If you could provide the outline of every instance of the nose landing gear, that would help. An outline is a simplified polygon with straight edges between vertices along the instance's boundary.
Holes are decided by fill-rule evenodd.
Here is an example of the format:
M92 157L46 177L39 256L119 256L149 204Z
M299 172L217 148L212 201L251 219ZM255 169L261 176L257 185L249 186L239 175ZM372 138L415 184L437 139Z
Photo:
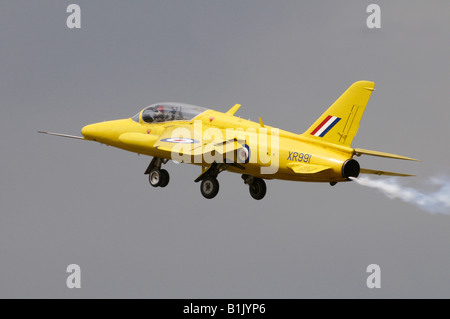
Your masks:
M153 169L149 174L149 181L151 186L156 187L165 187L169 184L170 176L166 169Z

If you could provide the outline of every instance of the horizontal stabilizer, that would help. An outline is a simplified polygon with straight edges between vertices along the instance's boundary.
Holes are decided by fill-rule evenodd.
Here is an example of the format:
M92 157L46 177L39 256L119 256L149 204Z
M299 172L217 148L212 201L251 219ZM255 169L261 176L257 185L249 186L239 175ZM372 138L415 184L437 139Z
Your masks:
M382 176L380 175L392 176L407 177L416 176L414 175L406 174L391 172L378 170L366 169L361 168L360 171L360 173L367 174L377 175Z
M328 170L333 169L327 166L308 164L294 163L290 163L286 166L290 169L295 173L300 174L314 174Z
M407 157L394 154L376 151L368 150L357 148L355 148L354 151L354 155L358 156L358 157L362 155L368 155L381 157L397 159L406 160L417 161L421 161L419 160Z
M38 133L51 135L56 136L70 138L75 139L79 139L84 140L84 137L70 135L57 133L47 132L42 131L38 131Z

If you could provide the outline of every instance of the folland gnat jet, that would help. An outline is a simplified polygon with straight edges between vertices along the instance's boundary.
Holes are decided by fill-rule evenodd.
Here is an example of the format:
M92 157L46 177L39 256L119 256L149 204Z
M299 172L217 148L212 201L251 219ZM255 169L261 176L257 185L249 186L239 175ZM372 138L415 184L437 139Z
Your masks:
M200 189L203 196L209 199L213 198L218 194L219 188L218 176L221 172L226 171L242 174L242 178L249 187L250 194L256 200L262 199L266 193L266 180L276 179L309 182L326 182L333 186L337 183L350 181L361 173L368 174L398 176L414 176L405 174L361 168L354 156L368 155L406 160L416 160L408 157L387 153L351 147L351 143L358 130L359 124L374 87L374 82L360 81L350 86L302 135L266 126L259 117L259 123L234 116L240 107L238 103L225 113L197 106L179 103L159 103L148 106L131 118L109 121L87 125L81 131L83 137L47 132L42 133L97 142L140 154L154 157L145 171L152 187L166 187L169 182L169 173L161 167L170 160L177 162L194 164L202 167L202 172L194 181L201 182Z

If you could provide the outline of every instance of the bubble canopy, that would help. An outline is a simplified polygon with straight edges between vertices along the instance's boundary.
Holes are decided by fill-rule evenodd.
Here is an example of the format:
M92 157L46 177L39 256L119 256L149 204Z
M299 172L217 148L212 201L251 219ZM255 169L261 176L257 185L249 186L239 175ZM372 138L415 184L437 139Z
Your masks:
M142 122L149 123L159 123L173 121L190 121L198 115L208 110L207 108L202 107L188 104L171 102L167 102L163 103L157 103L149 106L145 108L140 112L131 118L136 122L140 122L140 118L142 115Z

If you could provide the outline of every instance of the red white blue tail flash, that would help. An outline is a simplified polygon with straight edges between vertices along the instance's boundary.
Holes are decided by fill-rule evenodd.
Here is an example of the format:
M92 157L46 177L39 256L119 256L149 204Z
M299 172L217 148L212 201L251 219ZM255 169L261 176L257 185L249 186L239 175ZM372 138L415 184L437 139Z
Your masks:
M323 137L339 122L341 118L340 118L333 116L327 116L324 121L322 121L310 134L318 137Z

